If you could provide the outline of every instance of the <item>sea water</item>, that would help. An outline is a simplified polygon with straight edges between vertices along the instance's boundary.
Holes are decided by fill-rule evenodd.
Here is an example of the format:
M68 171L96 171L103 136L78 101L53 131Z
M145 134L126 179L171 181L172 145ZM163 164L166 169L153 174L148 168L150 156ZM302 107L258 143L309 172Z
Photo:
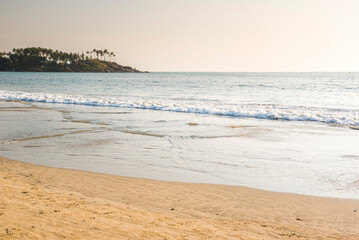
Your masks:
M1 72L0 80L0 156L43 165L162 180L239 185L274 191L347 198L359 198L359 73L150 73L146 74L120 73L19 73Z

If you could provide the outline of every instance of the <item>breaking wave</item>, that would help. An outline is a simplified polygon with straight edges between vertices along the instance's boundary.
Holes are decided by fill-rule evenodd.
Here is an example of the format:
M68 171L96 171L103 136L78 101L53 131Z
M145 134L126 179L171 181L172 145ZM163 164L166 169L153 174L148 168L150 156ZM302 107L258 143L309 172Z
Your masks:
M236 117L241 117L263 119L297 121L311 121L336 124L345 125L354 125L359 126L359 111L355 110L337 109L301 106L295 106L271 104L229 104L207 101L171 100L157 99L149 99L122 97L91 96L79 95L55 94L0 90L0 100L18 100L30 102L52 103L65 104L72 104L92 106L98 106L128 108L145 109L164 111L168 111L188 113L205 114Z

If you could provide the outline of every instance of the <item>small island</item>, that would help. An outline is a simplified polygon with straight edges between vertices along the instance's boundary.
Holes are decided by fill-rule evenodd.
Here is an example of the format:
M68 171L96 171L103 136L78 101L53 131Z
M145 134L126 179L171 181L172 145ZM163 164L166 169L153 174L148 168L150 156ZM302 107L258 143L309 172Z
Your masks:
M115 54L107 50L108 49L100 50L94 49L85 53L69 53L61 51L38 47L29 47L25 48L15 48L10 52L0 52L0 71L10 71L33 72L116 72L139 73L143 73L135 68L120 65L115 62L111 61Z

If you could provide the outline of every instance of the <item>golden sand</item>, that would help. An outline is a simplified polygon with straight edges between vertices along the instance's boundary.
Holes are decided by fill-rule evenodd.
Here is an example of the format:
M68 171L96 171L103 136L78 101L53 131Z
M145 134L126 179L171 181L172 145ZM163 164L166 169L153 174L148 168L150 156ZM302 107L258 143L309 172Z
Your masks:
M271 192L242 187L219 185L179 183L149 180L71 170L46 167L0 158L0 239L163 239L359 239L359 200L347 200Z

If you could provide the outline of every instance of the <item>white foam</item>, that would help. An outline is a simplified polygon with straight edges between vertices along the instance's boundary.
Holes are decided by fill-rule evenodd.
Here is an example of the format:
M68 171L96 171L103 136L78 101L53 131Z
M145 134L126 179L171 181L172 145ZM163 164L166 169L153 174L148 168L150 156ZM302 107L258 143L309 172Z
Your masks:
M15 91L0 90L0 100L18 100L32 102L67 104L73 104L93 106L119 107L124 108L150 109L153 110L205 114L239 117L295 121L312 121L337 124L346 125L359 125L359 110L334 109L313 107L270 104L238 104L238 105L201 101L187 101L155 99L148 99L121 97L91 96L41 93L35 93Z

